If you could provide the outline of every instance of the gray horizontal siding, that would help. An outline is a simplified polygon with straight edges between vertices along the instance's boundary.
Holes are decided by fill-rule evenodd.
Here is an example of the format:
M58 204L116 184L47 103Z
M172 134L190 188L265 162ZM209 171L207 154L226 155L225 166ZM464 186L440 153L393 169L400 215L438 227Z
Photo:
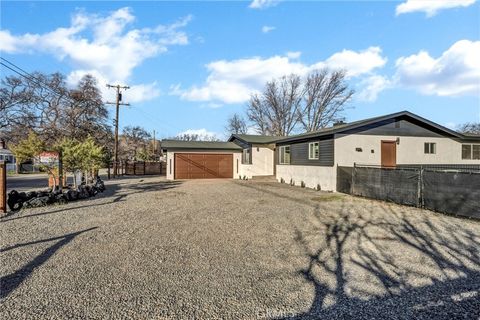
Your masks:
M334 138L318 140L313 140L296 143L286 144L281 145L289 145L291 154L290 164L293 165L320 166L334 166ZM319 142L319 159L311 160L308 159L308 146L309 142ZM280 149L277 145L277 153L278 153ZM277 159L280 159L279 155L277 154Z
M373 135L405 136L426 137L437 137L450 136L437 129L429 127L422 123L413 123L412 121L403 119L390 119L387 120L360 127L355 129L349 130L341 133L344 134L350 134Z
M251 148L251 144L247 143L236 138L235 138L230 142L232 142L238 145L244 149L249 148Z

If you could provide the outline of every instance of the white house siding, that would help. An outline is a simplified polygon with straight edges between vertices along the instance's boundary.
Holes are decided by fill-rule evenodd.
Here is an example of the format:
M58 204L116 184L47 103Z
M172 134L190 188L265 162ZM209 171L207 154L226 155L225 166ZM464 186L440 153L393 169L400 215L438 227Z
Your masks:
M230 150L221 151L223 150L209 151L201 150L197 151L187 150L182 150L168 151L167 149L166 162L167 160L166 175L167 180L174 180L175 164L175 153L193 153L224 154L233 154L233 177L238 179L239 166L241 163L241 152L233 152Z
M252 164L242 164L240 159L239 173L235 176L235 172L234 174L235 178L243 178L244 176L250 179L253 176L269 176L274 175L274 154L273 147L257 146L253 145L251 150L252 154Z
M420 137L367 135L355 134L348 135L336 134L335 145L334 149L335 155L335 163L340 166L353 166L354 163L360 164L377 165L381 165L381 140L392 140L401 139L397 145L397 164L480 164L480 160L463 160L461 157L461 149L462 143L446 137ZM424 142L429 142L436 143L436 154L424 154ZM356 151L356 148L361 148L362 152ZM375 151L372 154L371 150Z
M320 185L320 189L326 191L336 191L336 166L311 166L289 165L277 165L276 172L276 179L280 182L282 178L288 184L292 179L295 185L301 186L302 180L307 188L317 188L317 185Z

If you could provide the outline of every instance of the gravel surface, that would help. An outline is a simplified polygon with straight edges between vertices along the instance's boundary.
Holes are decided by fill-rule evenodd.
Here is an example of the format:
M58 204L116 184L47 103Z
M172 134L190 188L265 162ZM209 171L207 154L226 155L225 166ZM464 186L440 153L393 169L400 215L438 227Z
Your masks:
M276 183L224 180L169 182L157 177L136 177L107 182L107 191L99 197L66 205L31 209L0 219L1 296L0 315L2 319L65 318L207 319L214 318L252 319L323 318L474 319L480 318L480 222L441 215L428 211L337 194L325 193Z

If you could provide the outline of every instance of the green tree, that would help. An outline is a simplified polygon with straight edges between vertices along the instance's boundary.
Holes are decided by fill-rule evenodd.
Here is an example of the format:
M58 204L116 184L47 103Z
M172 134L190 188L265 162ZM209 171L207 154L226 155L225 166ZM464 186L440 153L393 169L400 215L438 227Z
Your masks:
M62 151L62 160L63 168L64 172L70 172L74 174L78 171L82 170L82 145L78 140L66 138L59 144L58 148ZM74 187L77 187L76 179L74 179Z
M17 144L12 146L11 149L14 154L16 158L17 168L17 174L20 170L20 164L26 161L33 159L39 155L43 150L44 152L45 145L44 141L34 132L30 131L26 139L22 140Z
M105 163L105 152L103 147L98 145L90 135L80 146L80 154L82 158L81 163L81 168L85 173L88 180L92 181L98 171Z

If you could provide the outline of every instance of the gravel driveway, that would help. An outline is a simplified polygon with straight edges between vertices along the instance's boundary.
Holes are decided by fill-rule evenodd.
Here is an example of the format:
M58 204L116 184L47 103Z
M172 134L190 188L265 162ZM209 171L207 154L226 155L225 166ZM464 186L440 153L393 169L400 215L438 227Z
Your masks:
M1 296L0 315L2 319L129 318L143 319L230 318L241 319L396 318L452 319L458 317L478 319L480 315L480 222L436 214L428 211L336 194L323 193L276 183L223 180L168 182L158 177L136 178L108 181L106 193L95 199L57 206L25 210L0 220Z

